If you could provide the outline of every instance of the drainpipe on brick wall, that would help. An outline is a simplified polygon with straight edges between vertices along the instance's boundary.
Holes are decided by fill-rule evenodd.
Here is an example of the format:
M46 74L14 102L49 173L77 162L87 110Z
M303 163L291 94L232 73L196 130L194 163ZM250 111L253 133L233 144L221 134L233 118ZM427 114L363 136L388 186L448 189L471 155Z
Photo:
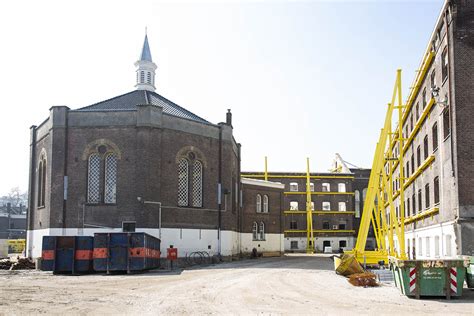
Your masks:
M238 222L239 249L239 253L242 254L242 232L243 234L242 226L243 212L241 198L241 192L242 188L241 179L241 144L239 143L238 142L237 147L238 170L237 179L237 193L236 191L237 196Z
M222 216L221 212L222 206L222 155L222 127L223 126L219 125L219 138L218 159L218 189L217 187L218 193L218 236L217 234L218 240L218 256L221 257L221 228Z
M31 254L29 249L30 243L28 232L29 230L33 230L33 219L32 214L34 210L35 202L35 177L36 155L36 126L34 125L30 127L31 138L30 147L30 163L29 178L28 199L27 222L27 226L26 243L27 241L26 250L26 256L31 258Z

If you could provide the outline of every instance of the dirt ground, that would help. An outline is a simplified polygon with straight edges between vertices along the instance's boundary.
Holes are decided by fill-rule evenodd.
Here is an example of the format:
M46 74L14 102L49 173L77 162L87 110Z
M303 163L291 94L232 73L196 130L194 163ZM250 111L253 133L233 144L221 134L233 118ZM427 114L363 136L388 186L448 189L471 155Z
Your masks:
M301 255L292 255L279 258L266 258L233 262L183 271L151 271L147 273L131 275L102 275L66 276L37 271L0 271L0 314L33 314L46 313L101 314L105 313L132 314L337 314L442 314L446 315L463 314L474 315L474 291L465 288L462 298L447 300L441 298L420 300L411 299L401 295L396 287L387 284L377 288L357 288L349 284L346 279L334 273L331 259L326 257Z

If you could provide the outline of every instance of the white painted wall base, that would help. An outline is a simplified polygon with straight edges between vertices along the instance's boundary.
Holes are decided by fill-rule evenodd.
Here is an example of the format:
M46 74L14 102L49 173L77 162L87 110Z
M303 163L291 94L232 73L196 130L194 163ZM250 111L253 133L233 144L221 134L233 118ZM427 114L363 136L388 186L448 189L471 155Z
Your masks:
M451 221L409 231L405 231L405 251L408 258L413 259L451 259L461 256L460 249L457 245L458 241L455 232L455 227L456 223ZM394 238L394 246L397 252L400 254L400 248L398 238L395 233ZM415 256L413 253L413 244L415 247ZM385 240L388 246L388 236Z
M315 246L317 252L323 252L323 247L324 241L330 241L330 244L333 250L333 252L337 252L339 249L339 241L346 241L346 247L343 247L343 250L349 250L353 248L355 244L355 237L347 236L349 237L319 237L315 238ZM285 237L284 240L284 247L285 251L302 251L306 250L307 242L306 237ZM291 242L297 242L297 248L291 248Z
M161 232L161 253L166 257L166 249L173 245L173 247L178 249L178 257L184 257L194 251L205 251L211 255L216 255L219 251L218 230L194 229L163 228ZM221 255L226 256L235 255L240 252L240 245L242 245L242 251L244 252L255 247L260 251L280 251L283 247L283 234L266 234L266 240L256 242L252 241L252 234L242 234L232 231L221 231ZM42 248L42 237L47 235L56 236L92 236L96 233L103 232L122 232L121 228L109 229L111 228L70 228L66 229L56 228L46 229L27 231L27 256L34 258L40 257ZM160 234L159 229L136 228L136 232L144 232L159 238Z

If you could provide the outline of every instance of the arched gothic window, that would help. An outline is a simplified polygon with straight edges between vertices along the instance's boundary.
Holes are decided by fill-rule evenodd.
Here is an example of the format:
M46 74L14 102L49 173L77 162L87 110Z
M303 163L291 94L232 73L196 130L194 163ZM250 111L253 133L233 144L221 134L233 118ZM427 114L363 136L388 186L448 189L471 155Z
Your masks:
M259 213L262 211L261 204L262 206L262 199L260 194L257 194L256 197L256 212Z
M192 189L193 187L192 196L192 206L195 207L202 207L202 173L203 169L201 161L195 160L193 164L193 178Z
M269 205L268 195L264 195L263 198L263 211L264 213L268 213L269 211L269 207L268 203Z
M259 240L265 240L265 226L264 222L260 222L258 236L259 234Z
M258 240L258 226L257 222L254 222L252 228L252 234L253 240Z
M103 203L108 204L116 204L117 171L117 155L113 152L107 152L104 154L100 154L100 151L106 151L105 146L101 146L99 152L96 152L89 155L88 162L88 180L87 199L88 203L95 204Z
M188 204L188 182L189 164L187 159L183 158L179 160L178 167L178 206L187 206Z
M47 167L46 158L45 154L42 154L39 160L38 169L38 180L37 201L37 206L40 207L44 207L45 205L45 197L46 185Z
M178 206L203 207L203 163L195 158L194 153L189 153L187 158L181 158L178 162Z

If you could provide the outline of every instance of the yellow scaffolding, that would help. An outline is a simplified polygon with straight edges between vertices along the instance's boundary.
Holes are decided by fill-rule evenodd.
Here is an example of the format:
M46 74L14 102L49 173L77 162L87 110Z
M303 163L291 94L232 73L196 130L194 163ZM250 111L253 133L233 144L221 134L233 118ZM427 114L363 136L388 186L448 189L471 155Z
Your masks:
M391 102L388 107L383 128L380 133L379 140L376 146L370 177L355 248L348 252L354 254L358 261L368 263L387 262L388 256L393 256L403 259L407 258L405 247L405 225L421 220L438 213L438 208L434 207L420 214L405 218L405 189L431 165L435 158L431 155L423 162L411 176L405 177L404 166L404 155L427 117L434 103L433 98L428 102L421 115L415 124L413 130L404 135L403 126L408 117L408 113L413 105L414 101L433 59L433 53L428 53L424 59L406 103L402 105L401 70L397 70L396 78ZM372 224L377 246L375 251L365 250L369 229ZM397 114L398 124L392 133L392 121L395 110L398 110ZM398 199L398 207L396 207L396 199Z

